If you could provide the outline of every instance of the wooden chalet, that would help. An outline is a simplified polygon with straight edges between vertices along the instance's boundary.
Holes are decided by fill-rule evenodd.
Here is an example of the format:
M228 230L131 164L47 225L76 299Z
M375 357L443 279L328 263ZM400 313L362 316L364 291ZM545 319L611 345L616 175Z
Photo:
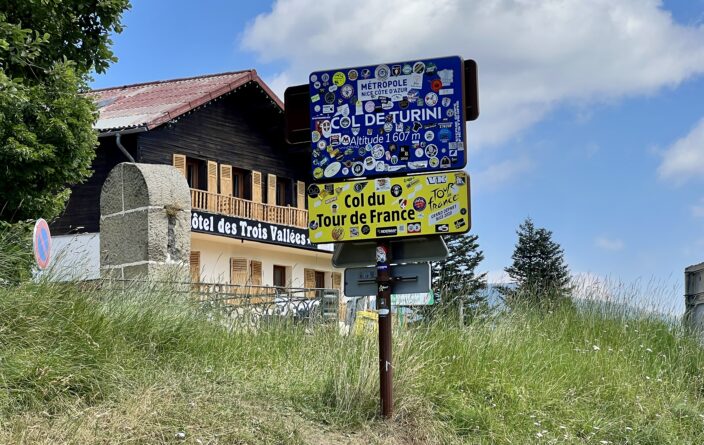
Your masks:
M191 189L193 223L192 230L191 274L193 282L243 284L282 287L328 288L341 289L341 274L331 266L331 246L316 246L307 239L305 193L308 165L307 155L288 146L284 139L283 104L257 74L254 69L220 74L123 86L92 91L100 113L96 126L100 141L93 165L94 173L88 181L74 188L66 210L51 226L57 245L65 247L65 261L76 255L88 256L90 275L98 272L99 203L101 187L111 169L120 162L171 164L184 175Z

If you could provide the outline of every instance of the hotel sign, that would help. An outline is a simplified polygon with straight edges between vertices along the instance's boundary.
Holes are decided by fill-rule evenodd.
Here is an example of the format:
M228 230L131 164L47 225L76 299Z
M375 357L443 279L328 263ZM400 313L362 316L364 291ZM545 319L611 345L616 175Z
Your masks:
M191 211L191 232L210 234L245 240L261 242L289 247L293 247L311 250L319 250L310 240L306 229L246 219L242 218L199 211Z
M308 198L309 234L312 242L319 243L355 241L389 238L457 234L468 232L471 227L469 177L465 171L458 171L389 178L379 178L367 180L310 185L307 191Z
M309 79L312 157L311 173L316 181L329 181L346 178L391 176L432 171L446 171L464 168L467 162L464 93L464 64L462 58L455 56L312 72Z

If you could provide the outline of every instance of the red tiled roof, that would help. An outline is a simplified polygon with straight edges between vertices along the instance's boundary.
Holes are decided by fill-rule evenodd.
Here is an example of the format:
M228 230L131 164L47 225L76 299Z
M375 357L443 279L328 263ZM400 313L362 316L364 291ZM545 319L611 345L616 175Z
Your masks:
M145 83L93 90L89 94L94 97L99 109L99 118L95 125L96 129L102 132L115 131L138 127L152 129L193 109L217 98L251 81L257 82L279 107L283 109L283 103L258 76L255 70L241 71L162 81Z

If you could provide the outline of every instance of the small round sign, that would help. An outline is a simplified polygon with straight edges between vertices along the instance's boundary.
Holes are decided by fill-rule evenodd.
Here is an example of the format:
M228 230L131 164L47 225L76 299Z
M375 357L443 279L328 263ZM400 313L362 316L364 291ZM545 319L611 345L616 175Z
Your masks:
M35 259L39 268L43 270L47 268L51 259L51 252L52 240L48 224L44 219L40 218L35 225L33 235L33 248Z

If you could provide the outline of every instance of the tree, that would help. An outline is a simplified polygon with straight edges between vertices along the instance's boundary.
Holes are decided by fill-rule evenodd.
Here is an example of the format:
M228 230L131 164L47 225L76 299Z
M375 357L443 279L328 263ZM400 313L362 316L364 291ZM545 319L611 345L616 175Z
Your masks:
M130 6L128 0L0 0L0 220L12 222L40 217L51 219L62 211L70 193L69 186L82 182L89 177L98 137L92 127L97 116L93 101L84 94L91 70L102 73L115 58L110 49L110 33L121 33L120 14Z
M564 253L560 245L552 240L552 232L542 228L536 228L531 218L526 218L517 231L518 240L512 257L513 261L512 265L504 269L516 284L516 288L509 288L505 287L500 290L509 303L514 302L528 302L543 305L550 305L562 301L570 296L571 291L570 276L568 268L564 260Z
M448 245L449 254L446 260L432 263L433 288L438 292L440 299L440 305L448 307L461 307L465 309L475 310L486 304L486 297L478 292L486 287L486 273L476 274L476 268L484 258L483 253L478 247L478 235L452 235L443 237Z

